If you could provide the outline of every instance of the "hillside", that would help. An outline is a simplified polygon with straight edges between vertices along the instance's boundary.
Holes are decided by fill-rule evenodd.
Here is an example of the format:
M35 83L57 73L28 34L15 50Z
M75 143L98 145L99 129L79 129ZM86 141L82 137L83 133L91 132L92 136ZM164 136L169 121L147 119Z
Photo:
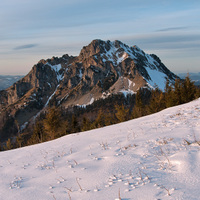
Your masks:
M200 159L199 144L195 142L200 138L200 99L180 106L170 108L155 114L111 126L85 132L70 135L48 142L5 152L0 152L0 199L13 200L13 199L30 200L40 199L47 200L58 200L71 199L92 200L96 199L101 200L109 199L138 200L152 200L159 199L166 200L171 199L194 200L199 199L200 193L199 189L200 185L199 179L200 177Z

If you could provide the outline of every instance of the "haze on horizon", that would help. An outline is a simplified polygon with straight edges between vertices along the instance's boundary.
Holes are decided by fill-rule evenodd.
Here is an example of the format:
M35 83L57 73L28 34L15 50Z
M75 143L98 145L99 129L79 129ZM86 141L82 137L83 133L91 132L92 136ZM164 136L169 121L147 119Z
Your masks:
M146 52L156 54L168 68L174 72L199 72L200 58L200 0L179 0L175 1L169 0L127 0L123 1L115 0L104 0L100 1L94 0L60 0L56 1L50 0L8 0L0 2L0 75L25 75L30 71L33 65L37 63L40 59L46 59L55 56L61 56L66 53L70 55L78 55L82 47L89 44L93 39L114 40L120 40L130 46L136 45Z

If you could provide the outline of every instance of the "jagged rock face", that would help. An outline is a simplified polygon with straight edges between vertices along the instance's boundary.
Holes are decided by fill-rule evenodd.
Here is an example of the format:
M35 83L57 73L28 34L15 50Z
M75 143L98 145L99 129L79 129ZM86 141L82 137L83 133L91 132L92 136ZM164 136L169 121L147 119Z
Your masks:
M22 126L39 112L46 105L47 101L52 94L55 90L64 74L64 67L68 61L74 58L67 55L65 55L61 58L54 58L46 60L39 61L25 77L15 83L10 87L6 90L0 91L0 111L2 116L6 116L11 115L16 119L14 123L18 122L17 126L21 127ZM0 122L0 137L1 135L1 130L5 124ZM5 121L5 118L9 117L2 117L1 121Z
M82 49L76 60L72 64L67 66L65 76L55 94L56 98L63 106L88 104L99 98L103 98L107 95L120 92L127 93L132 93L137 92L138 89L142 87L152 87L156 84L160 89L164 90L165 78L169 78L172 82L176 77L173 73L168 70L156 55L150 55L146 54L136 46L130 47L119 41L110 42L112 41L94 40L87 46Z
M165 78L169 78L170 81L174 81L176 77L173 73L168 70L156 55L150 55L146 54L136 46L130 47L119 41L110 42L112 41L93 40L88 46L82 48L80 54L76 57L65 55L60 58L53 57L52 59L40 60L38 64L34 65L30 73L7 89L0 92L0 112L7 112L14 116L19 124L21 126L32 118L46 106L53 101L56 105L60 105L66 107L73 105L87 105L100 98L105 98L109 95L115 93L134 94L140 87L147 87L152 88L156 84L160 89L164 90Z

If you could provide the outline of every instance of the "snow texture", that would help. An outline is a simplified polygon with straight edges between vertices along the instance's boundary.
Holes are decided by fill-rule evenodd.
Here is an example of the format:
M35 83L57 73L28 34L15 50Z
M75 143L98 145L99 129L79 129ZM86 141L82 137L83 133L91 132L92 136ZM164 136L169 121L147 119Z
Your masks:
M118 65L127 58L129 57L133 59L137 59L136 58L133 53L131 49L127 46L122 43L120 43L119 47L116 47L116 41L112 42L110 42L110 50L105 53L102 54L103 60L103 62L108 61L110 61L114 63L112 64Z
M128 78L129 88L132 86L134 87L135 85L135 83L129 79Z
M54 71L59 72L62 67L61 64L56 65L52 65L48 63L48 64Z
M163 91L164 91L166 83L166 80L167 76L163 73L157 70L153 69L152 69L149 67L146 68L146 69L148 73L151 78L151 80L147 80L148 83L150 88L155 88L155 86L156 86Z
M83 70L79 69L79 78L82 79L83 75L82 71Z
M167 75L160 70L162 69L159 69L159 65L160 65L152 56L143 52L138 46L130 47L118 41L113 41L115 42L109 42L110 46L110 48L106 53L102 53L101 57L103 58L103 62L110 61L115 65L118 65L126 59L129 58L133 59L135 63L137 63L140 56L141 58L141 55L143 60L144 58L144 66L149 76L149 81L148 79L144 77L148 84L147 85L151 88L155 88L155 86L164 91Z
M116 199L129 200L154 200L158 199L167 200L172 199L191 200L195 200L199 199L200 193L200 146L197 142L200 138L200 98L190 103L167 109L158 113L126 122L98 129L66 136L53 141L4 152L0 152L0 199L5 200L11 200L15 199L26 200L33 200L37 199L48 200L63 200L70 199L75 200L79 199L84 200L112 200Z
M126 98L128 94L129 96L129 94L132 95L137 93L132 91L133 90L127 89L128 90L123 89L125 90L121 90L118 92L122 93Z
M63 74L61 74L59 73L62 67L61 64L56 65L52 65L49 63L45 64L49 66L50 66L52 70L54 70L56 72L57 76L57 81L59 82L64 78Z
M84 108L86 108L86 106L91 105L93 102L94 104L95 99L92 97L90 101L86 104L82 104L82 105L77 104L77 106Z
M132 95L137 93L138 92L134 92L132 89L133 86L134 88L135 84L135 83L126 77L122 77L120 78L124 81L122 82L127 81L128 83L128 88L126 89L122 89L118 92L123 93L123 94L126 98L128 94L129 96L129 94Z
M49 103L49 102L55 94L57 90L60 85L61 84L57 85L56 89L55 90L52 94L48 99L45 105L45 108Z

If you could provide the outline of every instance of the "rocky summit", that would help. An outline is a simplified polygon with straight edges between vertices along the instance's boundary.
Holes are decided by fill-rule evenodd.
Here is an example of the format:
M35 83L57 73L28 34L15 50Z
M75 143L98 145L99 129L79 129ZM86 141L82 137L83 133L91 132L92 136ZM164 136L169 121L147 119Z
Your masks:
M113 42L109 41L93 40L88 46L84 46L80 52L79 56L70 56L66 54L59 58L55 57L45 60L40 60L31 70L27 75L5 90L0 91L0 139L7 138L8 135L12 133L14 129L19 130L24 128L26 124L37 117L40 112L52 102L58 106L67 107L75 105L87 105L92 104L96 99L105 98L112 94L123 93L124 95L136 93L140 88L148 88L152 89L156 86L162 90L164 90L166 78L172 83L177 76L170 71L161 61L157 56L153 54L149 55L136 46L131 47L117 40ZM14 126L5 131L8 122L13 122Z

